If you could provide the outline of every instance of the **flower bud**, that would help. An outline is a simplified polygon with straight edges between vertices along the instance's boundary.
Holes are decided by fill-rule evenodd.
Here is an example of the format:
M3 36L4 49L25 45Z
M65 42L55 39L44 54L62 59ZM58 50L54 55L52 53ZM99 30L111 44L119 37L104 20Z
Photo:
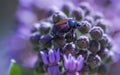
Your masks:
M32 33L39 32L40 23L34 23L31 29L31 31Z
M63 47L66 43L65 39L62 35L61 37L55 37L52 41L52 43L55 48L59 48Z
M99 27L95 27L91 28L90 32L89 32L92 39L97 40L101 39L103 35L103 30Z
M87 49L89 46L89 38L85 36L80 36L77 41L78 42L76 42L78 47L81 49Z
M47 13L47 17L51 17L53 14L59 11L60 11L58 7L54 6L52 6L48 11Z
M71 14L71 16L75 18L77 21L81 21L84 17L84 12L81 8L77 8L73 10Z
M58 12L54 13L52 17L53 21L53 23L56 23L63 19L67 18L67 16L62 12Z
M103 14L99 12L95 12L93 15L94 21L98 21L96 20L101 19L105 16Z
M101 59L98 55L92 54L91 54L88 56L87 63L90 67L91 69L95 69L96 67L100 65Z
M83 56L84 58L84 60L86 60L88 56L88 51L86 50L79 50L78 54Z
M69 32L65 34L65 36L66 42L71 43L69 42L74 42L76 39L77 38L76 33L72 32Z
M32 33L31 37L30 35L30 40L33 45L39 45L39 42L41 35L39 32L34 32L36 33Z
M97 26L101 27L105 33L108 32L109 22L103 19L98 19L95 24Z
M104 48L107 46L108 42L108 36L105 34L103 34L102 38L99 40L100 44L101 47Z
M42 35L39 42L40 44L40 46L42 49L49 48L52 46L51 39L52 41L52 37L48 34L44 35Z
M101 58L104 62L107 58L109 54L109 50L105 48L106 49L102 49L98 52L97 53Z
M89 49L87 50L89 50L93 53L95 53L99 51L100 49L100 43L98 41L92 40L91 40L89 45Z
M86 16L84 19L84 21L88 21L91 25L94 23L94 19L90 16Z
M71 53L73 55L77 54L76 53L76 52L75 48L76 50L75 44L71 43L66 44L63 48L63 52L67 55Z
M81 25L79 27L78 25L78 30L83 34L88 33L91 27L91 24L87 21L81 21Z
M73 8L74 7L72 3L68 2L64 4L61 9L67 16L70 16L70 14Z
M39 30L41 34L48 34L52 26L50 23L46 22L40 22L40 25Z
M85 15L89 15L90 14L92 10L91 7L88 2L81 2L79 5L79 7L83 9L85 13Z
M113 46L113 43L111 39L112 38L108 38L108 42L106 46L106 47L109 51Z
M34 27L31 29L31 33L34 33L38 31L39 30L35 27Z

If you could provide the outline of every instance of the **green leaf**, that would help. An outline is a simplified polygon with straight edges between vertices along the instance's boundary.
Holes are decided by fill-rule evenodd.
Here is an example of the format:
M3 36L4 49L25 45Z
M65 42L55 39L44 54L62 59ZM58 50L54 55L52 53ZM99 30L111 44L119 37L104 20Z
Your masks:
M11 63L9 70L9 75L47 75L44 73L38 73L33 69L29 69L21 66L17 64L15 60L13 60L12 58Z
M21 66L16 63L15 60L11 60L11 64L9 70L9 75L34 75L34 70L33 69L29 69Z
M16 64L15 60L11 60L11 64L9 70L9 75L22 75L22 71L19 65Z

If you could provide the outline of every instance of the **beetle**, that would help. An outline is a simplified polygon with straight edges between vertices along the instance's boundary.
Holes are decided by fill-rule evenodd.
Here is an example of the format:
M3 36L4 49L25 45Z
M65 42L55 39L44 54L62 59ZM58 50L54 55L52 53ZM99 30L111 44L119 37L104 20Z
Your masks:
M73 32L76 27L79 26L79 23L74 20L76 19L69 18L67 19L63 19L56 23L54 25L52 28L51 36L52 34L53 38L52 39L47 42L47 43L54 39L55 39L62 36L66 33L70 31L72 31Z
M78 25L78 24L74 19L70 18L66 19L63 19L56 23L55 24L52 29L52 35L55 36L59 36L60 34L60 36L65 34L65 33L70 31L71 30L75 29Z
M73 28L75 28L77 25L77 23L74 19L70 18L68 19L63 19L58 22L55 24L56 26L63 25L66 23L68 23L69 26Z

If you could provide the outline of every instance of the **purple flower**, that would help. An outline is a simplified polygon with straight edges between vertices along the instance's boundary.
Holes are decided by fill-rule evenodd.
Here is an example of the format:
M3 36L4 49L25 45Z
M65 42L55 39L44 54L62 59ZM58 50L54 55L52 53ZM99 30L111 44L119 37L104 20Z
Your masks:
M41 56L44 64L49 65L50 67L51 63L53 65L59 64L58 63L60 59L60 55L59 48L57 51L55 50L50 49L48 53L48 54L43 51L40 51Z
M48 70L47 68L48 72L48 75L61 75L60 71L59 70L58 63L60 59L60 55L59 48L57 51L55 50L50 49L48 53L48 54L42 51L40 51L40 52L42 59L43 63L46 65L48 65Z
M73 57L70 53L68 56L68 59L66 55L62 56L64 57L64 66L67 71L67 74L65 75L78 75L77 72L81 70L83 66L84 58L81 56L83 55L79 55L76 60L75 57Z

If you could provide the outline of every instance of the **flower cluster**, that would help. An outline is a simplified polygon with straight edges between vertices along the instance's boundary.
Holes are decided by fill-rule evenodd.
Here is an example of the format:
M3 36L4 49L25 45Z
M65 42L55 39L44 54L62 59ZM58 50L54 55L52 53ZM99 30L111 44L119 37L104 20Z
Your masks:
M59 50L57 51L50 49L52 50L49 50L48 54L42 51L40 51L41 56L44 64L48 66L48 75L61 75L59 71L58 63L60 60L60 54Z
M49 14L48 18L43 19L34 24L32 29L31 31L31 35L30 40L33 46L33 49L37 52L38 52L40 59L39 58L40 63L44 63L38 67L44 69L45 73L47 70L48 75L59 75L63 74L68 75L79 75L79 74L93 71L98 72L101 67L101 65L108 63L110 60L111 62L111 54L112 44L111 39L109 35L110 31L109 30L109 22L105 20L103 15L99 12L94 12L90 5L86 2L82 2L77 6L73 6L73 8L71 4L64 4L62 8L58 10L52 9L47 13Z

